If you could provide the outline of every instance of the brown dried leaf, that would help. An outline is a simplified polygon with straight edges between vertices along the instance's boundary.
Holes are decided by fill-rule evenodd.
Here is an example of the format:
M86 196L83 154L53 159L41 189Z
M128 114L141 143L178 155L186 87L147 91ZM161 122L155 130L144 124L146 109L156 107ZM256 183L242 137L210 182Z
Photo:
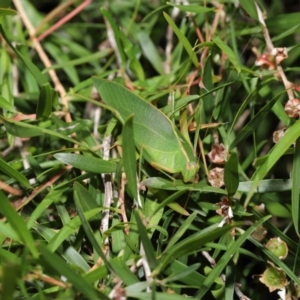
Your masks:
M212 144L212 149L208 154L208 156L211 162L215 164L225 164L226 159L228 154L228 152L224 145L222 144L214 144L213 146Z
M271 53L275 58L277 64L279 64L288 57L288 55L287 48L283 47L281 48L273 48L272 52Z
M224 180L224 169L219 167L217 167L210 170L208 176L208 182L214 187L220 188L225 185Z
M285 127L281 129L273 132L273 141L274 143L278 143L281 140L284 135L286 131L286 127Z
M300 100L296 99L292 99L288 100L285 106L285 111L289 117L295 118L299 116L300 112Z

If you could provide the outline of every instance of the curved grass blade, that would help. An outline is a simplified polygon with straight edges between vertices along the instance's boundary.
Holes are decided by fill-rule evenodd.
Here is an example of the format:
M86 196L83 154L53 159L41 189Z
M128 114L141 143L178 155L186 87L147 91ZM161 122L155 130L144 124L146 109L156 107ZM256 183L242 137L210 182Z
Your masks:
M56 98L56 93L49 83L42 85L41 88L40 94L37 106L37 110L36 112L37 118L45 118L49 117L52 111L52 106L54 102L55 96Z
M225 53L227 57L230 61L234 67L240 74L242 67L239 60L237 56L230 47L223 42L218 36L214 36L213 41L221 50L221 51Z
M282 139L275 145L267 156L264 162L257 170L252 177L253 183L245 201L244 205L246 208L248 204L259 184L259 183L269 171L287 150L300 136L300 120L297 120L286 132Z
M199 64L198 59L195 52L194 52L192 47L188 40L185 36L177 26L172 19L167 13L163 12L163 14L168 23L171 27L175 33L177 37L187 52L191 60L196 68L197 68Z
M126 121L124 125L123 124L122 141L123 163L124 168L126 176L127 182L128 187L132 195L134 200L136 201L138 200L137 187L137 172L135 150L134 138L133 121L133 115L131 115Z
M13 168L3 160L0 157L0 171L7 175L8 176L15 179L17 181L22 185L27 188L32 189L32 187L27 178L22 174Z
M72 165L72 166L81 170L88 171L86 172L99 173L115 173L116 171L117 164L114 162L109 161L105 161L99 158L95 158L95 157L69 153L57 153L53 155L56 159L66 164Z
M1 24L0 25L0 32L2 36L7 43L10 47L23 62L30 71L40 86L41 86L48 83L47 79L33 63L17 50L12 45L7 37Z
M38 258L39 254L35 245L35 242L30 232L27 228L26 225L23 220L18 214L2 191L0 191L0 197L1 203L0 208L0 212L4 215L11 226L18 235L23 244L26 246L31 253L34 258Z
M230 245L224 255L220 258L218 262L204 281L199 291L196 295L196 298L201 299L203 299L204 295L208 292L212 285L219 276L230 260L234 254L234 253L238 251L242 244L249 238L251 234L258 226L262 224L270 218L272 216L266 216L258 221L244 232L235 242Z
M277 95L262 108L254 117L238 134L232 143L229 148L230 150L237 146L240 142L247 138L250 135L257 129L260 124L260 120L266 117L271 111L271 109L278 99L286 92L284 91Z
M295 146L295 150L293 159L292 180L292 193L291 200L292 208L291 206L292 217L296 233L299 237L299 208L300 210L299 201L299 196L300 176L300 138L297 138Z
M67 136L53 130L51 130L44 128L39 127L36 125L29 124L24 122L21 122L10 119L4 118L4 117L0 115L0 119L3 123L8 133L9 133L14 136L23 137L30 137L39 136L44 134L48 134L55 137L68 141L75 144L79 144L79 142Z
M158 266L158 262L156 258L155 252L153 248L152 244L148 236L146 228L141 219L139 214L138 210L135 210L134 213L135 218L138 230L144 249L146 257L147 260L152 271L154 269Z
M238 158L237 153L233 152L230 156L228 160L225 165L224 176L224 180L226 189L229 197L232 197L236 192L238 188L239 184L238 164Z
M96 300L100 299L107 300L111 299L104 294L97 290L91 285L81 276L76 273L69 265L56 254L53 253L43 246L41 244L38 248L42 256L41 262L43 265L43 259L47 263L46 265L47 269L49 266L59 274L65 276L75 289L85 295L89 299Z
M177 8L182 11L196 13L201 13L214 12L215 10L214 8L210 8L198 5L180 5L174 4L170 2L167 2L167 4Z

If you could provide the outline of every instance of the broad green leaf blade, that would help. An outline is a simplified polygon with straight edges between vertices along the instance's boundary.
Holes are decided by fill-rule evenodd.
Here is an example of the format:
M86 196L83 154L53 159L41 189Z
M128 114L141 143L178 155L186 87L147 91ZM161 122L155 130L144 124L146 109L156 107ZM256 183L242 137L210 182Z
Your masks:
M116 83L98 78L94 78L93 81L103 101L113 108L118 113L120 118L123 122L132 114L134 114L133 124L134 136L136 146L141 152L144 157L151 165L157 169L172 173L182 172L185 181L193 181L198 168L197 160L194 156L192 147L180 134L168 118L155 107L143 99L134 94L124 87Z
M22 185L27 188L32 189L32 187L27 178L22 174L16 170L14 169L3 160L0 157L0 171L7 175L8 176L15 179L17 181Z
M299 197L300 177L300 138L298 137L296 141L295 148L295 150L293 160L292 181L292 197L291 201L292 205L291 209L293 222L294 224L295 230L298 236L300 236L299 233L299 208L300 210L299 201Z
M122 141L123 164L126 176L127 182L128 187L132 195L136 202L138 200L137 187L137 169L136 164L135 147L134 138L133 121L134 115L131 115L126 121L124 125L123 124Z
M42 256L41 264L43 260L47 263L46 267L50 266L54 270L60 275L65 276L70 283L71 283L73 287L84 295L89 299L94 300L102 299L105 300L109 300L109 297L97 290L91 285L81 276L76 272L63 260L56 254L53 253L46 248L40 244L39 249Z
M254 0L239 0L239 2L244 9L254 20L258 21L257 9L256 8Z
M239 74L241 71L242 67L240 63L239 59L237 56L230 47L223 42L218 36L214 36L213 41L226 55L234 67L237 71Z
M115 162L107 161L95 157L69 153L57 153L53 155L56 159L66 164L72 165L72 166L81 170L88 171L86 172L99 173L113 173L117 170L116 169L117 166Z
M216 265L204 281L199 291L196 296L197 299L203 299L204 295L208 292L212 285L219 276L230 260L234 254L234 253L238 251L241 246L249 237L254 230L259 226L269 219L272 216L267 216L258 221L244 232L235 242L231 244L225 253L219 260Z
M191 60L196 68L197 68L199 64L197 56L192 47L190 43L183 33L180 30L169 15L167 13L163 12L163 14L168 23L171 27L187 52Z
M260 181L264 178L269 171L281 157L294 142L299 138L300 134L300 120L298 120L287 130L282 138L272 149L267 156L264 162L257 170L252 177L253 183L245 201L244 207L246 207L258 186Z
M96 201L93 197L88 191L88 190L83 187L79 182L75 182L73 186L75 194L78 198L78 200L81 204L81 206L83 210L83 212L86 212L99 207L99 206ZM98 221L100 222L102 218L101 217L100 212L99 214L91 218L90 217L90 221Z
M6 35L2 26L1 24L0 27L0 32L2 35L4 39L10 47L23 62L30 71L40 86L41 86L48 83L47 79L46 78L34 64L17 50L15 49L8 39Z
M28 249L31 253L34 258L38 258L39 254L36 248L34 239L33 238L30 232L27 228L26 225L23 220L18 214L2 191L0 191L0 200L1 202L0 207L0 211L6 218L8 222L18 235L20 239L23 243Z
M233 152L234 153L231 153L229 158L225 165L224 176L224 181L227 192L229 197L232 197L236 192L238 188L239 184L238 164L238 157L237 153Z
M55 93L56 93L50 85L49 83L42 85L41 88L40 94L37 107L37 113L36 111L37 117L38 118L45 118L49 117L52 111L52 109L53 101L55 97Z

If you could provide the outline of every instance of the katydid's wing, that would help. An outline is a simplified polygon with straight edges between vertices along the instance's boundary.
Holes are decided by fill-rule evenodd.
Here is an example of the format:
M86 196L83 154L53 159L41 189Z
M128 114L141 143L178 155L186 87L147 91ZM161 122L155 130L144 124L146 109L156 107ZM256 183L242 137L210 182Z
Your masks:
M134 136L136 145L146 160L156 168L164 170L171 173L182 172L186 181L190 181L198 168L194 168L191 172L190 165L196 165L191 146L185 140L184 147L178 134L171 121L158 109L146 101L119 84L99 78L93 78L94 84L104 102L117 111L120 115L121 119L126 120L132 114L134 114L133 120Z

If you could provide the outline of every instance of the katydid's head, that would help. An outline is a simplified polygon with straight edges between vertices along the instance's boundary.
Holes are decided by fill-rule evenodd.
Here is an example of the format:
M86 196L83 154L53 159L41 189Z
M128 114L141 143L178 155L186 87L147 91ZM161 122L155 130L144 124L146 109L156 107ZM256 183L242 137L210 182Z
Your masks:
M186 182L194 182L195 180L196 174L199 169L199 165L198 164L196 161L190 161L186 164L186 168L182 171L183 179Z

